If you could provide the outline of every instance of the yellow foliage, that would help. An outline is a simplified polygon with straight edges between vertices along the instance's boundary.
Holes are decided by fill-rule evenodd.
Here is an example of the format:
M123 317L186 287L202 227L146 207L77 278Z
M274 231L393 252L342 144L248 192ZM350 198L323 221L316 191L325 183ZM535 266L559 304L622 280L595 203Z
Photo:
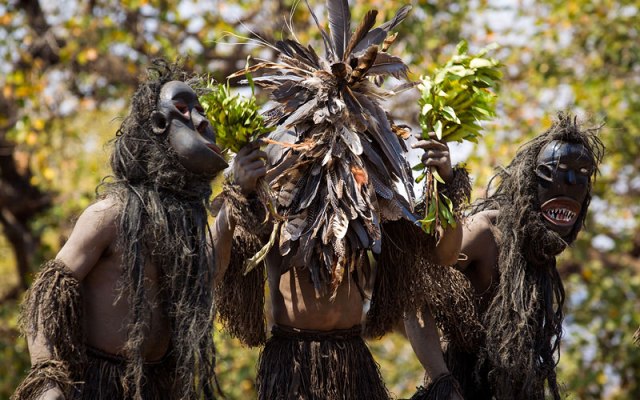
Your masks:
M0 25L4 26L8 26L11 22L13 18L12 14L6 13L0 16Z
M5 98L9 99L13 97L13 93L14 93L13 87L9 85L5 85L2 89L2 93Z
M32 146L36 145L38 135L34 132L32 131L27 134L25 142L28 146Z
M56 173L53 168L47 167L45 167L42 172L43 176L47 181L51 181L56 177Z

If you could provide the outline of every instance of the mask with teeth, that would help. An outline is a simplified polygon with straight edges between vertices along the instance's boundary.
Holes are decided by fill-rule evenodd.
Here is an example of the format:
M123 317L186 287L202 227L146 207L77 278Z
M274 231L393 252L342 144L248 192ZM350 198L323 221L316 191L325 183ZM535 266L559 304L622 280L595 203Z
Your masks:
M589 192L591 177L595 170L595 163L583 144L566 142L554 140L543 147L539 153L535 172L538 178L538 185L537 194L543 216L546 223L551 229L566 238L570 236L583 209L585 201Z

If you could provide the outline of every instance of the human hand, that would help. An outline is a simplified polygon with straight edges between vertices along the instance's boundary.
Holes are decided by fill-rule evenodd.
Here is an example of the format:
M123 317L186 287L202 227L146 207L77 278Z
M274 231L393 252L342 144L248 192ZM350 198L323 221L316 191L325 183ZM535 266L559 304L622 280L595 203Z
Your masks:
M267 170L265 162L267 154L260 149L260 141L256 141L248 144L238 151L233 163L233 183L239 186L241 190L244 194L250 194L256 190L258 180L264 176Z
M65 400L65 397L61 389L56 385L51 388L47 390L43 393L36 399L40 400Z
M422 164L426 167L434 167L445 182L448 183L453 179L453 170L451 163L449 148L447 144L438 140L433 132L430 135L430 139L423 139L418 135L418 141L412 145L412 148L419 148L425 150L421 157Z

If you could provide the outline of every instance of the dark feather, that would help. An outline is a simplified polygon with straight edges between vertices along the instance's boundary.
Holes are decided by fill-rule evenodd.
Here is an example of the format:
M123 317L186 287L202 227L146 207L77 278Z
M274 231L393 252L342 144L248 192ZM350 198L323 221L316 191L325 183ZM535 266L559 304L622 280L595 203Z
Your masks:
M369 131L383 151L392 168L396 175L402 179L406 179L403 166L406 162L402 156L403 153L397 137L392 131L385 114L378 104L366 97L365 95L357 94L356 97L363 106L369 112Z
M274 126L282 122L283 119L286 115L283 110L283 108L279 105L265 111L262 115L265 121L265 126Z
M343 59L344 53L350 38L350 30L351 16L347 0L327 0L327 5L329 24L331 36L334 46L336 55L338 59Z
M290 128L295 126L297 122L298 122L302 119L312 116L315 111L318 104L318 100L316 96L307 102L303 105L297 108L296 111L289 115L289 117L285 120L283 124L286 128Z
M354 220L350 222L350 226L356 234L362 248L369 248L371 242L369 237L360 220Z
M297 42L292 40L287 39L286 42L293 52L293 57L299 60L316 69L320 69L319 60L315 52L309 50L309 48L303 46Z
M297 68L299 70L294 73L301 73L310 75L317 70L317 68L309 64L309 62L301 56L294 55L294 57L290 57L284 54L280 54L280 59L281 63L289 66L293 68Z
M393 198L394 194L393 190L386 185L379 179L375 173L369 173L369 178L374 188L376 193L380 195L383 198L388 200Z
M366 121L365 121L362 115L363 108L358 101L354 96L353 92L349 86L345 86L342 91L342 98L346 105L349 112L353 118L357 121L362 130L365 126Z
M398 79L407 78L408 69L407 65L399 58L385 53L377 53L375 61L368 71L368 76L385 75L390 75Z
M356 67L353 71L348 82L352 84L358 81L375 65L378 58L378 45L371 45L366 51L363 56L358 59L358 63Z
M351 37L348 44L343 57L343 61L347 61L353 49L368 33L375 23L378 11L376 10L369 10L365 15L363 19L356 29L354 33Z
M326 55L327 61L332 62L337 61L336 56L335 57L336 52L331 40L326 31L321 26L317 17L313 11L308 1L309 0L305 0L306 5L320 32L325 46Z
M388 35L388 32L405 19L412 7L409 5L405 5L399 9L394 17L389 21L372 30L354 47L353 52L355 54L365 50L372 45L380 45Z
M298 85L293 81L286 81L279 85L276 89L271 92L271 97L275 100L282 103L295 96L301 91L306 92L308 91L306 89Z
M278 40L275 44L275 46L280 52L281 53L293 58L294 54L292 50L288 44L284 41Z
M303 191L301 193L300 202L297 208L297 212L303 210L307 208L315 198L318 191L318 188L320 185L322 174L312 175L314 174L309 174Z

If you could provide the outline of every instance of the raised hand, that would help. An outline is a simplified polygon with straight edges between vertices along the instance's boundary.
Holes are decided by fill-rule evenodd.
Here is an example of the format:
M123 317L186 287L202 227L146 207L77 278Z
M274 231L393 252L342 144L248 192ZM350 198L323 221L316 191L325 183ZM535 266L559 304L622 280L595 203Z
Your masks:
M258 180L265 175L267 170L265 162L267 154L260 149L260 142L256 141L248 144L239 150L234 160L232 169L233 173L233 181L246 194L250 194L256 190Z
M438 141L433 132L430 139L422 139L418 135L418 141L412 145L412 148L419 148L425 150L421 157L421 161L425 167L434 167L446 183L450 182L453 177L453 170L451 164L450 153L448 145L444 142Z

